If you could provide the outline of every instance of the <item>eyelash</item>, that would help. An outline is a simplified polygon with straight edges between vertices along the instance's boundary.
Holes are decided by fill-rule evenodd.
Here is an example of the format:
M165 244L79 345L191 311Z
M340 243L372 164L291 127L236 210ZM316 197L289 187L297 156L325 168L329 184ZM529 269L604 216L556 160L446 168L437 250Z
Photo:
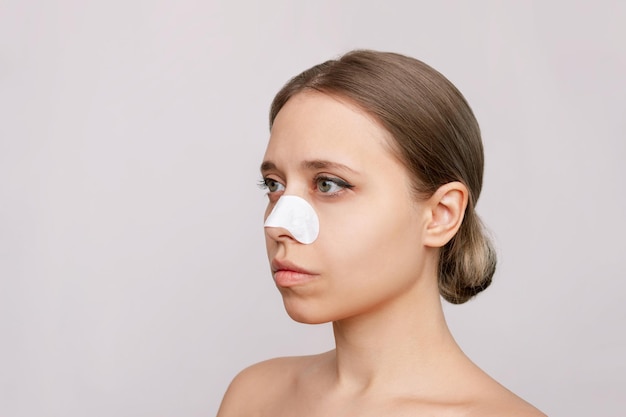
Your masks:
M324 175L316 175L313 180L313 186L316 190L329 197L334 197L340 194L344 189L350 189L355 186L341 179L336 177L332 177ZM319 184L323 181L330 182L340 187L340 190L336 191L332 193L324 193L319 190ZM259 180L258 186L262 189L268 190L268 194L271 193L278 191L269 191L270 182L274 182L282 185L280 182L271 178L266 177Z
M331 177L324 175L317 175L314 179L314 185L318 191L319 189L319 184L323 181L330 182L340 187L340 190L332 193L322 193L329 196L336 196L344 190L353 188L354 186L347 182L339 178L335 177Z
M269 184L270 182L274 182L278 184L280 184L281 183L273 179L266 177L259 180L258 185L261 189L268 190L268 193L272 193L273 192L269 190L270 185Z

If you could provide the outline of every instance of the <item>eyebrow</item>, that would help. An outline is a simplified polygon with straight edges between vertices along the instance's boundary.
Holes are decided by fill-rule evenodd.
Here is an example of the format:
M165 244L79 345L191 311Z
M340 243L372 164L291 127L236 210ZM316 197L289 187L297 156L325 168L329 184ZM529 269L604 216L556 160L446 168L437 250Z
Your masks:
M315 160L303 161L301 164L302 168L308 170L331 169L338 169L348 171L354 173L358 172L351 168L346 165L339 163L330 161L317 159ZM270 161L264 161L261 165L260 169L262 174L263 173L274 170L278 170L277 166L274 162Z
M277 170L277 168L276 164L270 161L265 161L261 164L260 169L261 173L263 173L274 170Z

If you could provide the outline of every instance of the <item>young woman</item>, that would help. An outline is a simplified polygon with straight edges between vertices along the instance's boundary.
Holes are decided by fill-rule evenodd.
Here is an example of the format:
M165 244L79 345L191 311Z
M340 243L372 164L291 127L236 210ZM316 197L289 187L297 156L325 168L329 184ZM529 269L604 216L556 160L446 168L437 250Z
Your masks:
M273 359L243 370L231 383L218 413L218 417L249 416L387 416L541 416L545 415L497 383L471 362L455 342L445 322L440 295L451 303L462 303L488 287L495 269L496 257L474 209L481 190L483 170L483 151L478 125L464 97L446 78L420 61L397 54L355 50L338 59L315 66L292 79L275 97L270 112L271 135L261 170L269 200L265 226L267 251L273 277L290 318L303 323L332 322L337 349L319 355Z

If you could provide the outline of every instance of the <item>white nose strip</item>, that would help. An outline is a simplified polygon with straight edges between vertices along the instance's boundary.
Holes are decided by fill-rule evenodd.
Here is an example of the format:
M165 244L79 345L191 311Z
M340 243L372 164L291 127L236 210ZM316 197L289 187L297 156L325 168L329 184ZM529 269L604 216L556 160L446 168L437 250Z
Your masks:
M284 195L280 197L272 211L264 223L264 227L280 227L285 229L299 242L305 244L313 243L317 239L319 232L319 219L314 209L307 201L300 197L292 195Z

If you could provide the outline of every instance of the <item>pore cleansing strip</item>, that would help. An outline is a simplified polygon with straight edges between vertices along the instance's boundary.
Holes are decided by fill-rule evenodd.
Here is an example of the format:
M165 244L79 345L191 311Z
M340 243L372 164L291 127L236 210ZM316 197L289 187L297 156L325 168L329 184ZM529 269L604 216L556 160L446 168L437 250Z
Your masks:
M264 227L278 227L286 229L294 239L303 244L309 244L314 242L318 236L319 232L319 219L313 207L303 198L293 195L284 195L280 197L272 211L265 221Z

